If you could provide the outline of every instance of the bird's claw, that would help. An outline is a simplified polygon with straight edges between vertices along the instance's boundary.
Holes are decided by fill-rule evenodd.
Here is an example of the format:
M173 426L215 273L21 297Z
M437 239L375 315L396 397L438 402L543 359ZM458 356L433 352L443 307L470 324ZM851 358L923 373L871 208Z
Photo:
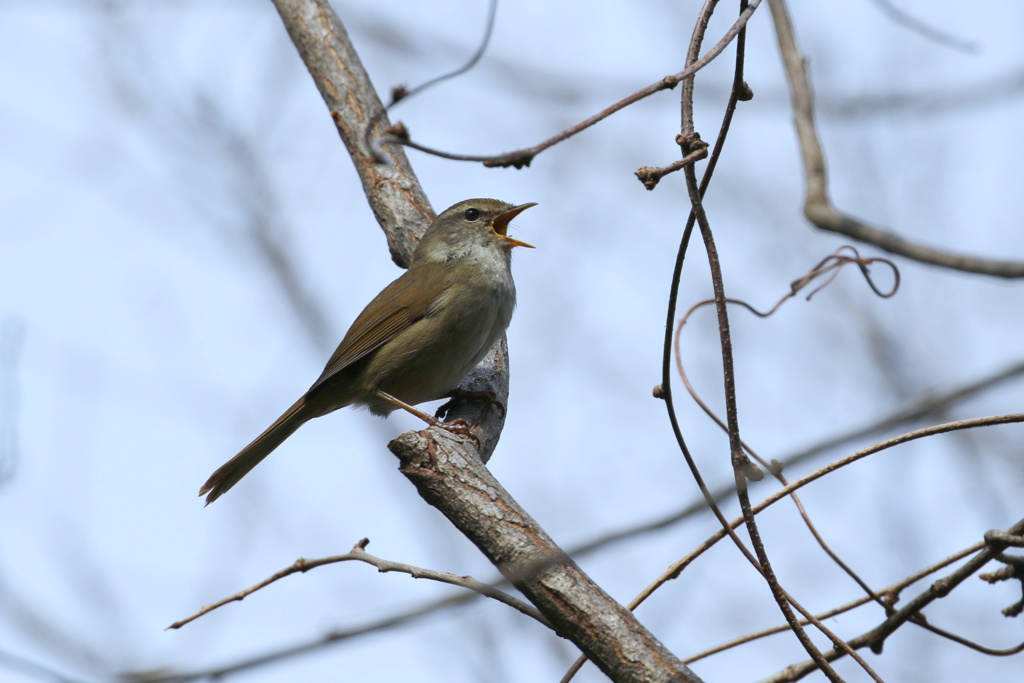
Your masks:
M467 437L473 440L479 449L481 445L479 438L472 432L469 425L465 420L460 418L447 422L438 422L436 426L454 434Z

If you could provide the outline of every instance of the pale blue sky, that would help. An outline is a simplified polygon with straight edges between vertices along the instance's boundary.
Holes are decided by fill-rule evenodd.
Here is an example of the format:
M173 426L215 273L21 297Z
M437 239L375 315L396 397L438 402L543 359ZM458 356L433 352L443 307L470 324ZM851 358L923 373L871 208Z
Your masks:
M361 306L397 274L328 115L269 2L133 2L110 14L73 2L0 3L0 427L15 449L2 454L12 476L0 485L0 649L80 680L104 681L125 670L214 667L403 611L455 590L351 564L293 577L174 633L165 626L304 557L338 554L368 535L374 555L487 580L494 570L404 481L385 443L417 421L345 410L308 424L232 492L206 510L195 495L203 480L304 392ZM514 233L539 248L514 255L520 306L509 330L512 376L508 423L490 469L564 547L688 506L697 495L651 387L658 382L665 299L686 204L680 175L647 193L632 172L676 160L677 91L660 94L539 156L528 170L494 169L409 154L436 211L473 195L540 204L516 220ZM790 7L821 105L819 120L838 205L910 238L984 255L1024 260L1019 201L1024 89L1003 88L976 106L957 95L1024 71L1020 3L907 2L905 10L978 47L974 54L953 50L892 23L874 3L802 2ZM905 280L897 298L880 301L850 271L810 303L795 301L768 322L733 313L744 437L765 456L779 458L836 431L872 421L928 390L948 388L1021 359L1021 284L951 273L897 260ZM503 2L491 47L476 69L394 109L417 140L452 151L495 153L533 144L680 67L697 3ZM1022 429L1005 427L885 452L805 491L805 503L828 539L875 586L882 587L1019 519ZM843 240L811 230L800 213L803 180L767 6L751 22L746 73L756 98L742 107L707 202L730 294L764 308ZM575 656L572 646L503 606L480 603L228 680L555 681ZM487 10L483 2L377 3L355 0L336 5L378 88L419 83L460 64L475 48ZM680 656L781 621L766 590L731 548L721 546L641 609L640 618ZM1017 681L1020 660L987 658L918 631L906 631L869 659L888 681ZM716 528L707 516L582 558L583 567L623 602ZM784 583L815 610L856 598L856 588L828 564L785 504L764 517L764 533ZM997 614L1020 593L976 581L928 615L998 648L1020 640L1019 625ZM791 636L778 637L694 666L707 681L756 680L805 657ZM327 324L320 332L303 322L251 240L253 215L267 220ZM713 316L704 312L687 327L684 344L693 380L716 406L721 394ZM724 437L679 396L689 443L712 483L730 481ZM697 128L713 139L732 67L730 53L698 78ZM1017 381L933 420L1019 411L1024 393ZM695 241L679 302L684 309L711 291ZM862 97L909 95L912 105L845 117L841 107ZM876 609L829 622L842 635L856 635L880 619ZM39 681L0 663L0 681ZM732 14L722 6L708 35L721 35ZM592 667L578 681L603 680Z

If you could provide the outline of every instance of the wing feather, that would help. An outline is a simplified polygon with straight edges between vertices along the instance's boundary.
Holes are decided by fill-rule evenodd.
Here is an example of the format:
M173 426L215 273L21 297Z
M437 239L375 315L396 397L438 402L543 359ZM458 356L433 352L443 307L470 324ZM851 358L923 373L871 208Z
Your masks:
M311 391L354 363L363 358L423 318L437 300L446 290L444 273L436 271L445 267L440 264L422 264L418 267L411 269L390 284L360 313L327 363L321 375L312 386Z

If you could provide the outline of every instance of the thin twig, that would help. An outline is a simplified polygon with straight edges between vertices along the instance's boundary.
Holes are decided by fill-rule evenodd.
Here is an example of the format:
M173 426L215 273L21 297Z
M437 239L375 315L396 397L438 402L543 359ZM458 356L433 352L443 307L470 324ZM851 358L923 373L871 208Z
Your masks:
M204 607L191 616L170 625L167 629L177 629L212 611L230 603L242 600L252 594L279 580L296 573L304 573L321 566L350 561L357 561L372 565L382 572L395 572L406 573L415 578L423 578L464 588L505 604L549 627L547 620L533 607L494 587L467 576L461 576L446 572L437 571L382 559L364 551L369 542L369 538L364 538L353 546L349 553L312 560L299 558L291 565L277 572L266 579L235 594Z
M675 318L682 272L695 221L695 212L691 209L686 220L680 240L674 265L668 294L666 331L663 343L661 384L655 388L655 396L664 399L670 425L679 448L688 464L702 493L707 493L707 488L689 451L675 411L672 393L672 331ZM742 55L738 50L743 45L744 35L741 30L737 43L738 48L736 75L719 131L706 168L701 180L700 192L703 197L712 178L723 150L737 105L749 89L742 79ZM577 659L562 678L560 683L568 683L588 660L584 654ZM707 2L699 15L697 25L706 27L715 2ZM682 143L686 143L686 138L676 138ZM718 506L712 506L712 510L716 510ZM736 539L741 548L742 543ZM706 509L702 506L696 509Z
M875 444L827 465L783 487L752 507L751 512L757 514L809 484L861 459L890 448L919 439L946 433L972 428L1024 422L1024 413L964 420L932 426L900 435ZM732 520L727 527L722 527L688 554L671 565L635 598L628 605L631 610L636 608L665 583L676 578L695 560L745 522L745 516ZM561 681L567 682L586 660L580 657ZM954 555L925 573L930 573L958 557ZM842 650L847 655L854 647L850 642L844 642ZM805 614L808 622L818 624L820 620ZM964 552L973 552L981 546L975 546ZM784 628L791 629L791 623ZM812 668L818 663L812 661Z
M697 144L696 149L688 154L682 159L664 167L654 167L644 166L638 169L635 174L647 190L653 190L664 176L671 174L680 170L686 166L708 157L707 144Z
M771 565L752 511L747 488L747 479L763 476L751 462L742 448L736 399L736 379L733 358L730 326L723 278L715 240L702 204L702 195L693 165L684 168L685 183L694 215L704 243L715 298L723 372L723 378L731 462L738 496L748 534L756 556L755 565L767 583L779 607L800 643L828 678L836 683L841 681L799 623L793 610L795 603L781 585ZM697 137L693 122L693 77L684 82L681 137L684 141ZM734 92L742 81L744 33L741 33L737 46L736 74L734 81ZM716 508L715 512L726 531L744 554L749 554ZM698 26L695 30L688 59L692 59L695 46L699 45L703 27ZM816 626L839 646L841 642L817 621ZM864 661L861 666L871 675L878 678ZM813 616L801 607L800 612L813 621ZM745 9L745 0L740 1L741 10ZM707 488L701 488L707 499ZM715 508L714 502L708 498L709 503ZM691 472L696 468L690 463Z
M1024 360L1020 360L986 376L973 380L941 393L930 392L874 421L828 438L785 456L778 458L779 468L784 471L823 453L920 419L947 409L958 402L973 398L982 392L1010 380L1024 375ZM683 508L662 517L624 528L593 539L571 550L571 555L575 557L602 549L619 542L664 529L707 510L706 504L701 501L689 504ZM734 488L730 484L712 491L712 497L719 503L732 495Z
M923 569L901 580L875 592L879 595L892 596L893 601L906 588L926 577L982 549L984 544L978 543ZM721 644L690 656L685 661L689 664L713 655L765 637L789 631L789 624L781 624L760 631L742 636L726 643ZM865 596L815 616L820 620L830 619L872 602L871 596ZM742 521L737 519L737 524ZM804 621L805 625L810 622Z
M896 446L920 439L967 429L1024 422L1024 413L968 419L936 425L905 433L874 444L833 462L782 487L752 507L752 513L758 514L798 490L844 467L852 464L862 459ZM648 586L630 605L638 605L664 583L675 578L697 558L728 535L724 528L718 530L686 556L675 562L657 579ZM738 517L729 523L730 528L735 528L743 524L743 517Z
M490 42L495 24L498 0L490 0L484 31L481 41L476 50L466 63L453 70L432 78L412 88L393 88L392 93L392 101L389 108L401 101L420 93L441 82L454 78L467 72L477 64L484 54Z
M820 277L826 277L825 283L817 286L806 296L808 300L833 281L842 267L849 264L856 264L874 292L884 298L894 296L898 289L900 280L899 271L893 263L886 259L861 258L854 247L842 247L837 252L822 260L805 275L792 283L789 291L776 302L768 311L762 312L745 302L727 298L727 303L739 305L761 318L770 317L785 303L793 298ZM680 319L677 325L674 343L677 371L691 397L704 413L724 431L729 429L723 421L697 393L685 371L680 347L681 331L693 313L703 307L716 303L713 299L694 304ZM872 599L885 608L884 602L851 567L834 552L817 529L797 494L793 493L791 498L805 525L824 552ZM894 274L894 281L891 288L882 291L873 280L868 267L878 261L889 266ZM741 439L740 445L748 455L756 460L763 466L783 485L789 484L778 463L769 463ZM844 251L850 251L852 256L845 255Z
M384 154L380 139L374 141L372 137L378 126L390 110L398 103L421 93L439 83L466 73L476 65L484 54L490 42L495 24L498 0L491 0L489 5L488 14L485 24L484 34L477 49L467 62L454 70L444 73L414 87L408 88L401 86L394 87L391 92L392 100L385 110L379 112L364 130L365 145L372 150L377 162L385 164L390 163L390 159ZM389 132L392 127L388 127L384 132Z
M429 154L452 160L482 162L485 167L509 167L522 168L530 165L534 157L549 148L577 134L619 111L649 96L661 91L673 89L681 82L706 66L720 54L746 25L761 0L751 0L749 7L744 11L716 45L702 57L677 74L667 76L656 82L626 97L587 119L534 146L496 155L479 155L457 154L435 149L416 142L403 135L399 136L393 135L382 138L381 142L398 143Z
M1010 656L1018 654L1024 650L1024 642L1008 648L991 648L941 628L917 618L912 618L911 621L914 625L918 626L934 634L968 648L980 653L992 656Z
M870 647L875 653L880 652L886 638L905 623L920 619L922 610L933 601L946 596L961 583L978 571L993 558L998 551L991 547L985 547L973 558L948 576L935 582L876 627L860 636L848 640L847 644L853 648ZM801 662L785 669L762 683L792 683L813 672L816 667L815 662ZM1024 533L1024 520L1020 520L1006 532L1017 536ZM825 653L830 662L843 656L842 651L833 650Z

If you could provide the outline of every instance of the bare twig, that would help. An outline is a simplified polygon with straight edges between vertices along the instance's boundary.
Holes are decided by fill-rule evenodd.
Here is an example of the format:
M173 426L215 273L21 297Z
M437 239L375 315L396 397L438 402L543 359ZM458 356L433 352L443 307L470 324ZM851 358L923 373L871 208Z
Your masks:
M655 395L665 401L671 428L689 469L709 508L730 535L733 542L755 568L759 570L757 561L734 532L728 529L725 517L710 495L705 482L685 441L675 411L671 385L672 332L683 265L693 228L697 221L697 205L691 201L691 208L682 235L673 272L667 309L668 319L663 349L662 383L655 389ZM697 192L702 197L709 184L723 149L737 104L747 91L743 78L743 46L745 42L745 33L741 30L737 43L737 54L733 88L711 156ZM684 155L688 155L690 146L702 145L692 127L692 77L683 81L683 131L677 138ZM707 0L698 16L688 52L688 61L693 59L718 0ZM563 681L571 677L574 669L570 669ZM692 168L686 166L688 173Z
M371 149L378 163L390 163L384 151L382 142L387 142L391 135L402 139L408 136L403 124L399 123L383 128L389 135L382 138L372 139L388 110L400 102L417 95L439 83L456 77L469 71L479 62L489 45L495 24L498 0L490 0L488 14L482 39L477 49L467 62L454 70L444 73L414 87L396 86L391 89L392 100L385 110L380 111L364 130L364 145Z
M938 562L922 569L907 577L880 590L872 592L885 596L891 601L895 601L900 593L911 585L932 574L983 549L983 543L978 543ZM689 664L738 646L766 637L788 631L789 624L781 624L776 626L743 636L688 657L685 661ZM870 603L873 599L869 596L865 596L817 615L818 620L830 619ZM805 625L811 622L803 621Z
M839 469L859 460L892 447L923 438L973 428L1020 423L1024 422L1024 413L1014 413L1001 415L960 420L930 426L908 432L883 440L833 462L780 489L766 500L774 503L781 497Z
M405 135L393 135L381 141L399 143L420 151L451 160L481 162L488 167L510 167L521 168L529 165L536 156L547 149L577 134L619 111L653 94L668 89L673 89L681 82L703 68L717 57L742 30L762 0L751 0L750 4L715 46L702 57L677 74L667 76L656 82L626 97L587 119L534 146L496 155L468 155L451 153L429 147L413 141Z
M856 264L874 292L885 299L896 294L899 286L899 272L893 263L885 259L862 258L853 247L842 247L834 254L822 260L805 275L792 283L789 291L776 302L768 311L762 312L745 302L727 298L727 303L740 305L758 317L766 318L772 315L784 304L821 277L825 277L825 282L815 287L807 296L808 300L833 281L842 267L849 264ZM694 305L681 317L676 327L675 344L675 353L678 372L691 397L704 413L724 431L728 429L726 424L703 400L692 385L684 368L680 346L681 331L692 314L702 307L714 304L716 300L705 300ZM823 551L874 600L884 607L883 601L851 567L834 552L816 528L798 495L794 492L791 497L804 523ZM894 282L890 289L883 290L875 283L869 270L869 266L878 260L889 266L894 274ZM740 443L744 451L767 469L783 485L788 484L778 463L769 463L741 439ZM846 255L846 251L852 252L852 256Z
M826 162L815 128L812 97L804 63L797 50L793 30L785 0L769 0L769 5L790 88L796 126L803 162L807 186L804 211L808 219L819 228L847 236L910 259L956 270L1008 278L1024 278L1024 263L967 256L918 244L902 238L886 230L870 225L839 212L832 203L828 193Z
M389 108L401 101L418 94L441 82L454 78L467 72L477 64L484 54L490 42L495 24L498 0L489 0L488 15L485 21L485 29L479 45L473 55L461 66L453 70L432 78L412 88L398 87L392 89L392 101Z
M943 411L957 403L971 398L1002 383L1024 375L1024 360L1020 360L992 373L940 393L928 393L879 419L823 440L778 459L779 467L783 471L823 453ZM702 501L693 503L666 516L621 529L593 539L571 551L574 557L601 549L618 542L664 529L707 510L706 504ZM714 500L719 503L733 494L734 487L728 484L711 492Z
M934 634L968 648L980 653L992 656L1009 656L1018 654L1024 650L1024 642L1008 648L990 648L924 621L923 618L912 618L912 623ZM1016 616L1008 614L1003 610L1004 616Z
M805 298L809 300L832 282L844 266L854 264L858 267L872 291L881 298L890 298L896 294L900 285L900 274L894 263L888 259L873 257L861 257L854 247L843 246L833 254L822 260L807 273L790 284L790 290L765 312L744 301L730 298L725 301L730 304L740 306L759 318L768 318L780 309L783 304L792 299L818 278L825 277L825 282L814 288ZM684 382L687 377L682 364L679 335L692 314L701 308L715 304L715 299L706 299L693 304L680 319L676 325L674 351L677 361L677 369ZM890 287L883 289L875 282L869 266L877 263L888 266L893 274L893 283ZM696 393L687 381L687 386L691 396L700 402ZM845 250L851 252L852 256L844 254Z
M751 512L758 514L798 490L822 478L835 471L876 453L919 439L966 429L1024 422L1024 413L1019 413L970 419L935 425L905 433L880 442L835 461L779 489L753 507ZM662 584L677 577L689 564L728 535L724 528L717 531L686 556L675 562L658 578L630 603L634 608L640 604ZM744 517L739 517L729 522L729 527L734 529L744 523ZM957 558L955 556L930 569L929 573ZM979 550L981 545L970 548L968 552Z
M875 652L880 652L885 640L903 624L912 621L916 623L920 620L922 610L933 601L946 596L960 584L993 559L997 552L994 547L986 547L973 558L945 578L935 581L925 590L892 614L883 622L873 629L857 637L848 640L847 644L853 648L869 647ZM817 665L813 662L803 662L791 666L761 683L791 683L799 680L814 670ZM1021 535L1024 531L1024 520L1021 520L1007 531L1013 535ZM842 657L844 653L837 650L832 650L823 654L831 661Z
M304 573L321 566L350 561L364 562L378 568L380 572L398 572L410 574L414 578L423 578L464 588L503 603L533 618L550 627L545 618L533 607L494 587L476 580L468 576L460 576L447 572L436 571L382 559L364 551L369 542L369 538L364 538L353 546L349 553L312 560L300 558L291 565L281 570L264 580L233 595L204 607L194 614L170 625L167 629L177 629L218 608L233 602L240 601L259 590L279 580L296 573Z
M922 438L972 428L1024 422L1024 414L1010 414L958 421L929 427L900 435L876 444L830 464L782 488L752 508L752 512L756 514L802 487L860 459L889 448ZM837 642L837 648L822 654L830 661L872 642L880 642L900 624L910 621L918 622L905 606L898 614L902 615L897 625L892 616L872 632L874 641L865 636L846 642ZM638 605L665 582L675 578L694 560L728 535L724 527L688 555L675 563L631 603L631 609ZM818 662L812 660L788 669L770 681L786 681L798 679L787 677L796 672L802 677L819 666ZM976 648L995 654L1009 654L1016 652L1017 648L999 651ZM745 516L732 521L729 526L734 529L745 522ZM1007 533L1020 536L1020 522ZM892 626L891 630L882 629L885 625ZM957 584L949 584L950 591ZM812 624L817 620L808 617Z
M747 487L747 479L758 479L763 475L749 459L743 449L739 426L731 335L724 284L715 240L702 204L702 193L694 168L691 164L683 169L691 208L703 240L713 287L718 322L731 463L738 497L743 514L745 527L756 555L755 561L729 526L701 482L701 490L716 516L732 540L765 579L779 607L800 643L828 678L837 683L841 680L800 625L793 611L793 606L798 609L838 646L843 644L806 610L799 606L780 584L769 561L750 503ZM684 153L689 151L684 142L698 138L693 123L693 77L684 81L681 135ZM741 89L743 67L745 34L741 32L737 45L736 71L733 86L734 97ZM697 24L687 57L692 60L700 43L710 11L702 15L706 22ZM687 453L687 461L691 472L696 472L695 464ZM860 662L865 671L878 679L866 662ZM741 10L746 10L746 0L740 0Z
M696 149L685 155L684 158L669 165L664 167L654 167L644 166L638 169L635 174L647 190L653 190L664 176L675 172L708 156L707 145L700 140L699 143L695 145Z
M981 575L981 579L990 583L1014 580L1021 584L1022 591L1024 591L1024 555L1010 555L1003 551L1008 547L1024 548L1024 536L995 530L986 533L985 540L986 544L995 551L995 559L1005 565L995 572ZM1002 613L1008 617L1018 617L1024 610L1024 597L1004 609Z

